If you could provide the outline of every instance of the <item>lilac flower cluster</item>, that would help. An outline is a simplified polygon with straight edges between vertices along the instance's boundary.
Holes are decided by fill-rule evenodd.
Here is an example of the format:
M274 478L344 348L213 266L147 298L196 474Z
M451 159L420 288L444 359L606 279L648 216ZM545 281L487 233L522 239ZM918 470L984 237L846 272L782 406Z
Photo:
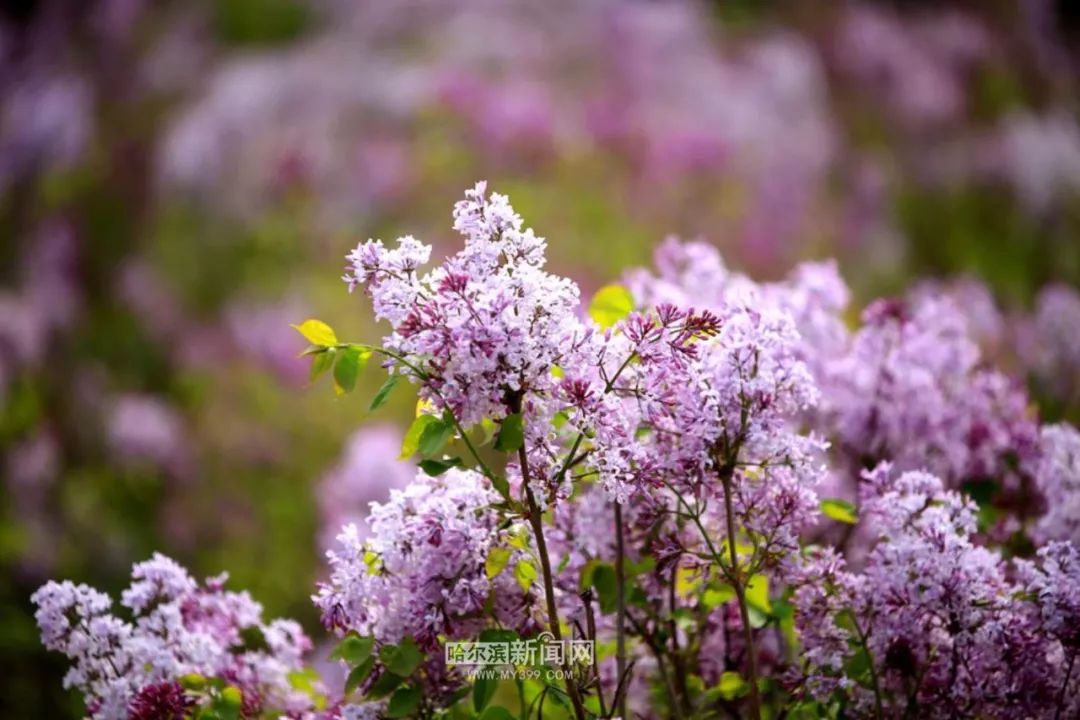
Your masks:
M895 476L888 464L883 464L864 477L862 509L876 539L860 570L846 570L843 558L828 548L809 555L793 598L807 665L804 689L823 701L836 694L849 699L858 715L882 717L917 712L920 717L1028 717L1045 715L1054 698L1047 685L1063 676L1062 653L1049 652L1048 636L1032 625L1037 608L1015 598L1025 589L1012 581L1000 554L972 542L976 524L974 504L942 486L940 479L919 470ZM1047 607L1045 596L1036 603Z
M398 248L388 251L380 241L367 241L348 256L350 266L345 278L351 288L363 284L372 299L376 317L390 321L394 333L386 339L386 347L398 355L405 374L423 373L425 380L420 396L438 408L451 410L466 427L486 418L500 419L508 414L508 396L548 392L555 381L551 372L584 338L585 332L577 320L578 288L570 281L544 272L544 240L525 227L503 195L486 195L485 183L478 183L454 209L454 227L466 238L465 249L422 278L418 272L430 257L430 248L410 237L400 238Z
M292 686L289 676L302 668L302 657L311 645L298 624L289 620L262 621L262 607L247 594L224 590L225 574L199 584L179 565L159 553L150 560L133 566L131 585L122 593L121 604L130 612L130 620L112 614L112 599L91 587L68 582L49 582L32 596L45 647L65 654L73 663L63 683L83 693L88 712L96 720L120 720L184 716L184 712L207 699L195 691L216 679L240 691L245 717L257 716L265 711L295 716L312 708L313 698Z
M847 352L830 365L825 383L829 400L829 420L839 448L854 467L871 467L881 460L890 460L903 469L927 468L955 487L966 480L991 478L1016 491L1038 452L1037 425L1027 412L1027 396L1019 385L997 371L981 367L978 347L972 340L966 319L947 299L930 297L917 301L885 300L874 303L863 313L863 326L854 335Z
M1080 431L1065 423L1042 427L1041 444L1042 455L1036 475L1037 486L1045 502L1046 512L1038 520L1032 532L1038 542L1060 541L1080 546Z
M1021 318L1015 331L1017 350L1024 365L1032 375L1036 387L1047 398L1068 407L1076 403L1080 395L1080 344L1075 329L1080 323L1080 292L1061 283L1044 288L1037 296L1034 311L1031 316Z
M904 469L928 469L956 488L966 481L990 479L1000 483L1005 491L1015 494L1027 491L1039 457L1038 425L1028 409L1028 396L1017 382L985 364L976 340L993 336L998 313L978 287L937 290L925 285L908 298L876 301L863 312L861 327L850 333L840 316L848 303L848 291L832 264L803 263L784 282L759 284L727 270L715 249L702 243L683 244L670 239L657 251L657 275L638 270L628 277L637 297L721 307L733 298L751 298L756 304L788 312L798 330L793 351L811 372L823 400L809 418L815 430L835 443L836 461L855 475L885 459ZM976 293L983 302L961 308L958 303ZM970 313L983 308L978 318Z
M533 595L519 587L511 573L516 563L528 554L507 544L511 530L499 532L496 515L487 509L499 499L484 476L472 471L452 469L435 478L422 473L405 489L392 491L389 502L372 504L369 539L361 541L356 525L346 525L338 538L338 548L328 552L332 575L313 598L327 627L337 633L354 632L375 638L379 643L397 643L409 635L427 650L438 647L439 638L469 639L485 626L485 608L493 597L495 617L505 626L526 631L536 627L539 616ZM488 573L488 559L496 548L509 553L504 560L509 572Z

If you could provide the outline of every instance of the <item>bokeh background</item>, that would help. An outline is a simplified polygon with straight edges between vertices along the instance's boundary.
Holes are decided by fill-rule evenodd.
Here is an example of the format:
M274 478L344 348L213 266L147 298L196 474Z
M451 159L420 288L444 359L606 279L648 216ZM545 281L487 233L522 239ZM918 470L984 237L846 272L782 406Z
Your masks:
M82 709L60 686L63 665L40 648L27 596L50 576L87 581L114 592L125 585L130 564L160 549L203 575L226 569L273 613L295 616L320 636L309 595L336 527L410 476L395 456L413 403L403 392L374 420L365 411L379 374L369 370L363 392L338 401L325 383L311 388L292 323L317 315L351 340L378 337L364 299L348 295L339 277L344 254L361 239L416 234L446 253L456 246L448 210L466 187L486 177L549 242L552 267L591 290L650 260L651 248L669 232L715 242L730 265L763 279L783 276L798 259L836 256L859 302L933 279L952 288L985 324L985 346L1012 372L1027 378L1046 418L1077 417L1080 398L1080 126L1078 119L1080 5L1069 0L939 2L547 0L4 0L0 23L0 718L75 718Z

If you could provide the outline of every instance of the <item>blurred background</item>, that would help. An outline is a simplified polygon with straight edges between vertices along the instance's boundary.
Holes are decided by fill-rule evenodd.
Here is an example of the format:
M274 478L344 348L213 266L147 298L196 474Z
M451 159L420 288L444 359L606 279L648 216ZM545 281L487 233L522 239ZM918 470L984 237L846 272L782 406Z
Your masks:
M50 576L90 582L113 593L125 586L130 565L159 549L204 575L226 569L275 615L293 615L320 637L309 595L335 530L412 473L395 459L413 401L403 392L372 422L365 411L380 374L369 369L364 392L337 401L326 384L310 388L300 339L288 325L317 315L350 340L379 337L362 296L349 296L339 278L345 253L363 239L414 234L447 253L460 242L450 229L450 205L478 179L488 179L550 243L551 266L591 290L650 260L652 247L669 232L716 242L730 265L765 280L782 276L800 259L836 256L860 306L870 297L900 292L929 276L955 290L985 323L985 348L1030 384L1046 418L1077 417L1080 404L1080 74L1080 4L1066 0L935 2L549 0L4 0L0 23L0 717L75 718L83 709L60 685L64 664L41 649L27 596Z

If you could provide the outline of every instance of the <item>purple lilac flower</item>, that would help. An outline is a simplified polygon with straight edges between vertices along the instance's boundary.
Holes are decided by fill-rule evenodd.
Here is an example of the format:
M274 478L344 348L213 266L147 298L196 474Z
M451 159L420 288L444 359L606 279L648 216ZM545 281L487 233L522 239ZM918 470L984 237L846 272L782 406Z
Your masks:
M345 279L351 288L362 284L372 299L376 317L389 322L394 332L384 340L386 347L403 357L400 372L415 375L408 365L419 368L426 376L419 395L438 409L450 409L466 427L486 417L499 420L512 412L510 398L548 393L555 381L551 370L564 363L590 332L577 318L578 290L573 282L543 271L545 242L524 225L505 197L494 193L487 197L485 183L479 183L454 208L454 227L467 239L463 250L423 277L418 269L430 259L430 248L411 237L400 238L398 248L388 250L381 241L368 240L351 253Z
M672 304L685 307L696 307L717 311L733 302L767 306L775 311L789 314L794 321L799 335L795 351L799 359L811 369L817 378L822 377L822 364L842 353L848 341L848 331L841 317L850 300L850 292L833 261L803 263L794 268L785 280L775 283L759 283L727 268L717 248L702 241L684 242L674 237L667 237L654 252L655 273L637 268L626 275L627 285L640 304L647 305Z
M902 469L928 468L954 487L967 480L993 479L1009 490L1019 490L1038 453L1037 424L1027 411L1027 396L1019 384L996 371L983 368L967 320L948 298L924 296L915 301L879 299L863 313L863 326L854 335L846 354L830 363L824 381L827 429L838 439L838 448L853 468L868 467L886 458Z
M876 538L860 572L845 570L843 559L830 548L812 552L803 566L793 598L807 669L802 681L807 692L822 699L836 693L852 701L855 714L871 716L879 702L887 716L916 708L920 717L1027 717L1045 712L1045 680L1054 663L1031 624L1029 608L1015 599L1018 588L1009 580L1006 566L999 554L974 544L975 506L953 491L945 491L939 479L924 472L909 472L895 477L886 463L865 475L862 493L863 516ZM869 663L863 672L850 671L853 662Z
M963 109L965 97L963 73L986 55L989 45L986 31L973 19L962 15L942 13L918 22L905 22L893 13L862 4L848 11L839 31L835 56L841 71L887 103L893 115L911 128L920 129L955 121Z
M513 578L514 559L508 559L509 570L489 578L485 565L493 548L506 546L507 538L525 528L498 531L499 516L487 508L500 499L485 478L475 471L452 469L435 478L422 473L403 490L392 490L389 502L372 504L367 542L361 541L356 525L346 525L339 536L339 546L328 553L331 575L313 598L325 625L339 634L351 631L374 637L379 643L396 643L409 636L424 648L435 648L439 638L470 638L484 627L485 606L490 596L495 598L495 611L506 626L524 631L536 628L539 610L531 593L522 589ZM523 550L513 551L521 559Z
M289 327L288 319L303 317L302 302L298 297L293 296L275 305L260 305L242 302L232 304L225 312L224 324L240 352L253 358L275 374L284 382L296 386L302 385L308 378L307 367L296 355L294 336Z
M1020 319L1016 332L1017 351L1021 360L1032 375L1037 387L1049 397L1062 400L1066 405L1080 400L1080 337L1075 330L1080 324L1080 294L1074 288L1061 284L1052 284L1042 289L1037 296L1033 317Z
M1037 484L1046 504L1046 512L1037 522L1033 530L1034 538L1040 542L1056 541L1071 542L1080 546L1080 432L1069 424L1043 426L1041 433L1042 456L1035 475Z
M115 399L108 411L106 422L106 429L109 445L117 460L126 465L136 467L148 464L183 477L189 469L188 444L182 418L176 411L161 399L150 395L126 394Z
M32 595L43 643L48 649L65 654L73 663L63 683L82 692L90 714L95 720L123 720L146 713L186 707L187 700L178 694L174 683L189 673L223 680L241 689L245 704L286 713L301 712L311 708L311 698L290 686L289 674L300 669L302 657L311 645L297 623L287 620L262 621L262 607L247 594L224 591L225 575L197 584L180 565L158 553L150 560L133 566L131 586L122 594L122 604L130 613L130 621L113 615L111 598L85 585L51 581ZM248 644L251 634L262 639L254 645Z

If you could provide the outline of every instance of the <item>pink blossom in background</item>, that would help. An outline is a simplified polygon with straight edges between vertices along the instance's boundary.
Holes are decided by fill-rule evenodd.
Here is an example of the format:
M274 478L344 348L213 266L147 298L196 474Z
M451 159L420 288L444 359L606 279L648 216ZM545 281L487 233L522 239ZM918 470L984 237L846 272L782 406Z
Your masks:
M323 476L316 490L321 519L320 548L327 549L334 545L336 536L344 525L354 523L361 538L367 537L369 527L366 521L371 503L386 501L391 490L404 488L415 477L415 467L410 463L397 459L400 454L403 434L400 428L391 424L370 424L355 432L347 439L340 459Z
M189 442L182 415L162 398L146 394L129 393L115 397L106 411L106 433L109 446L117 461L124 465L135 468L146 466L154 467L179 478L185 478L190 469Z
M309 314L305 309L306 305L298 296L291 296L279 302L261 305L250 301L235 302L224 310L224 325L240 353L254 360L276 375L283 382L294 387L299 387L307 383L309 374L305 362L299 357L296 349L295 332L290 326Z

